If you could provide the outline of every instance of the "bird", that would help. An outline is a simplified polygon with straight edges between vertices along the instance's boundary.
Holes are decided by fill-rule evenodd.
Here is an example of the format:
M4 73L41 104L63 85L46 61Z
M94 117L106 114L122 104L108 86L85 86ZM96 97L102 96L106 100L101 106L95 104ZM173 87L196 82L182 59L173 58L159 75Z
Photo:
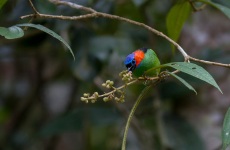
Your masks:
M144 76L157 76L160 72L160 68L156 69L146 72L148 70L152 68L156 67L160 65L160 62L156 54L152 49L148 48L139 48L127 56L124 62L125 65L129 72L131 71L133 75L137 77Z

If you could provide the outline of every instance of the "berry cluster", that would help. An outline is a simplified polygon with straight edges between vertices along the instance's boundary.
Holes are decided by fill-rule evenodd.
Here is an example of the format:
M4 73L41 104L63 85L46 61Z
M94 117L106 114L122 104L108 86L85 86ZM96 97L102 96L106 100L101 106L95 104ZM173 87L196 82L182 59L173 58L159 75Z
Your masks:
M122 81L128 82L132 80L133 79L132 76L132 72L129 71L129 72L126 70L121 72L120 71L119 75L122 79Z
M84 93L82 97L81 96L81 101L83 101L87 103L90 101L91 103L95 103L96 102L98 98L103 98L103 101L106 102L112 100L116 100L114 101L123 103L125 100L125 94L124 90L129 83L130 82L133 80L132 75L132 73L126 70L121 72L120 71L119 75L125 83L123 86L119 87L118 88L114 87L114 81L108 80L104 83L102 83L102 87L104 87L112 91L105 93L101 95L98 94L98 92L94 92L91 96L89 93Z

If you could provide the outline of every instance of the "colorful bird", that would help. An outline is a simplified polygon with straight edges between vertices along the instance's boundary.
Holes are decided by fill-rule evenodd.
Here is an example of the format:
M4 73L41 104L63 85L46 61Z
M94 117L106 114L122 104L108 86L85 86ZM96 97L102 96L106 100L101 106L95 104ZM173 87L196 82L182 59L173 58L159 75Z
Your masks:
M127 56L124 62L124 63L128 70L132 72L134 76L139 77L143 75L150 76L157 76L159 73L161 68L153 70L148 72L149 73L144 74L146 71L152 68L156 67L160 65L160 62L156 54L152 49L144 48L140 48Z

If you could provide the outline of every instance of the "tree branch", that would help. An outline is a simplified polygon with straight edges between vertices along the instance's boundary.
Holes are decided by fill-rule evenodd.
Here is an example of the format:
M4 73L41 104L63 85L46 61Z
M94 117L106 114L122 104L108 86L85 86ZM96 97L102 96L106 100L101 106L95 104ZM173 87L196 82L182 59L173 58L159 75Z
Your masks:
M202 63L210 65L220 66L230 68L230 64L226 64L215 62L210 61L202 60L189 56L189 60L191 60Z
M29 0L30 5L32 8L35 14L39 14L39 13L34 6L31 0Z
M75 9L82 10L83 10L90 13L78 16L68 16L56 15L52 15L42 14L37 11L34 7L33 3L29 0L31 6L35 12L35 14L31 14L23 16L21 16L21 20L22 19L33 17L47 18L52 19L71 20L79 20L84 19L101 17L110 19L122 21L142 27L155 34L162 37L174 45L179 51L183 56L185 61L188 62L191 60L198 62L204 63L204 64L220 66L230 68L230 64L226 64L208 61L202 60L189 56L181 46L166 35L159 31L143 23L139 22L126 18L110 14L102 13L95 10L91 8L83 6L70 2L63 1L57 0L48 0L52 3L56 5L65 5Z
M32 14L20 17L23 19L30 17L50 18L53 19L72 20L77 20L81 19L92 18L101 17L111 19L123 21L139 26L144 28L154 33L159 36L163 37L164 38L174 45L181 53L186 61L188 61L188 57L189 58L187 54L179 44L178 44L170 38L161 32L143 23L142 23L132 20L122 17L114 15L98 12L95 10L91 8L86 7L69 2L67 2L56 0L49 0L50 2L55 4L58 5L65 5L75 9L80 9L91 13L89 14L77 16L59 16L53 15L39 14L41 13L36 14Z
M84 7L84 6L69 2L64 1L50 0L49 0L50 2L56 5L65 5L75 9L82 10L83 10L90 13L95 13L97 12L93 9L88 7Z

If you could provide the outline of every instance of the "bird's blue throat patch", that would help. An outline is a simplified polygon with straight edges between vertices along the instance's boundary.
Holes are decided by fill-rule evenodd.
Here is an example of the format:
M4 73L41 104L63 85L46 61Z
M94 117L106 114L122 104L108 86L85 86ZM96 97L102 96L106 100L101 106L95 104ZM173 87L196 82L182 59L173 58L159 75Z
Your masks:
M127 67L128 71L133 71L136 67L136 63L133 52L132 54L129 54L126 58L124 62L125 66Z

